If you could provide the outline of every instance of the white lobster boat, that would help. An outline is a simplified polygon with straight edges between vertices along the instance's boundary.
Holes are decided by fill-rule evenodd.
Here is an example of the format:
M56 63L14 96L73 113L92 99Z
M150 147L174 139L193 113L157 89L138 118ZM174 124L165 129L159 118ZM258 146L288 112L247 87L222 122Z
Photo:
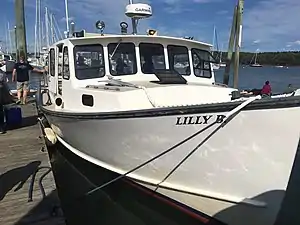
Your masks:
M49 56L49 86L43 90L39 107L49 122L58 140L71 152L82 160L134 182L136 184L173 200L197 212L202 212L223 222L232 225L270 225L274 223L287 188L298 146L300 134L300 97L296 96L261 99L257 97L244 99L236 97L237 89L216 85L212 66L215 62L210 53L211 45L193 40L155 35L133 35L129 34L113 35L98 34L92 35L85 34L80 37L72 37L59 41L50 47ZM151 7L143 4L128 5L127 12L132 15L134 10L140 9L139 15L151 16ZM236 219L228 212L236 207L246 220ZM280 192L270 201L262 197L275 191ZM90 192L91 194L109 184L104 185ZM61 53L63 57L62 64L58 60ZM78 170L86 170L75 163ZM127 25L122 22L123 32Z

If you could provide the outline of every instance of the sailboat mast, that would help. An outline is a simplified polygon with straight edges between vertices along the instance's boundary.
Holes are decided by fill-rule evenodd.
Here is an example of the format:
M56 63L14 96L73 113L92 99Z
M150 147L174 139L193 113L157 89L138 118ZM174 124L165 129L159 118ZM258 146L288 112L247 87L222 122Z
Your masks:
M36 0L36 4L35 19L35 32L34 30L35 34L35 42L34 53L36 59L37 56L38 42L37 31L38 27L37 29L38 17L38 0Z
M8 48L9 50L8 45L8 33L6 33L10 31L8 30L7 29L5 24L5 30L4 28L5 32L5 48L7 55L9 51Z
M49 20L48 13L48 9L49 8L45 7L45 24L46 28L45 26L46 32L46 38L45 36L46 40L46 45L48 48L50 44L49 41L49 23L48 18Z
M69 22L68 7L68 2L69 1L65 0L65 10L66 24L66 30L65 35L67 39L69 36Z
M13 50L12 47L12 42L11 35L10 24L8 21L7 27L8 25L7 29L8 27L8 34L9 48L9 52L11 55Z
M54 30L53 25L54 27L53 20L53 15L51 12L50 17L50 24L51 38L51 44L53 44L55 42L54 37Z
M216 28L214 24L213 31L213 41L212 46L213 44L213 49L212 49L214 52L215 48L215 42Z
M39 42L38 47L38 55L40 55L42 43L42 38L41 23L41 2L42 1L38 0L38 44Z

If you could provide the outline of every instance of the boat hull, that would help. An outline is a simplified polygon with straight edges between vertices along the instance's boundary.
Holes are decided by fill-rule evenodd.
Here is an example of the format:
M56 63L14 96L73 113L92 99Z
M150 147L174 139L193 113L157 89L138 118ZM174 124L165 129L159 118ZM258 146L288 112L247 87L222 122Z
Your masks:
M185 114L152 116L147 117L138 115L134 117L120 118L100 118L95 115L91 117L78 116L72 117L44 110L46 116L61 142L76 155L93 164L118 174L123 174L172 147L177 146L174 150L128 175L132 179L137 183L180 202L194 209L215 217L231 225L240 225L241 221L233 219L231 214L222 213L232 208L238 208L243 217L250 217L243 224L270 225L274 223L286 191L299 140L300 128L300 108L296 106L299 100L277 100L277 104L269 104L271 108L255 107L241 112L218 131L201 146L197 146L204 140L218 127L218 123L210 126L215 121L223 117L228 111L213 112L208 110L206 113L197 111ZM165 180L171 171L195 148L196 152L181 165ZM284 101L293 102L293 107L283 107ZM200 130L205 130L191 139L188 139ZM274 103L274 100L265 100L265 106L270 101ZM177 144L187 139L189 140L178 146ZM270 202L268 196L273 196Z
M61 205L67 225L80 225L84 224L95 225L121 225L156 225L160 224L169 225L202 225L206 224L213 225L226 225L200 212L195 211L191 208L135 183L128 179L121 179L102 189L95 192L90 195L85 196L87 192L97 187L118 176L118 174L98 166L82 158L70 151L59 142L55 145L47 148L49 155L52 168Z

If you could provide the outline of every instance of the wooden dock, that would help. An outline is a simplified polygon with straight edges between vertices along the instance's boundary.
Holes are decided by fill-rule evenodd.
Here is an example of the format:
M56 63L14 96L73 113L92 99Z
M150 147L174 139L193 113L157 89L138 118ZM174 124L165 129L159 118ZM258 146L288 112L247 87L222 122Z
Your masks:
M59 205L59 201L56 194L54 179L51 171L43 178L42 183L46 196L44 199L38 184L39 178L49 169L45 168L41 169L37 172L33 189L32 201L28 203L30 186L32 175L40 166L50 167L47 151L43 152L41 150L44 146L43 139L39 138L41 132L37 120L37 115L34 103L30 103L21 107L23 115L23 123L21 127L9 130L4 134L0 134L0 224L11 225L23 225L27 224L34 225L61 225L65 224L64 218L60 215L53 215L54 206Z

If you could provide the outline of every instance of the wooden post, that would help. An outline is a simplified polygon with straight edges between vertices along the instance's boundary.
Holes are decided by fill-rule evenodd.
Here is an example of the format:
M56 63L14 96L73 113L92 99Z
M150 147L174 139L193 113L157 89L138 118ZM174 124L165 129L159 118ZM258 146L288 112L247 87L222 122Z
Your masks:
M238 4L237 9L236 34L235 46L234 65L234 71L233 82L233 86L234 88L238 88L239 62L239 55L241 46L242 30L242 19L244 4L244 0L239 0Z
M229 83L229 75L232 59L233 49L236 32L237 22L237 10L238 6L236 6L234 10L234 12L232 24L230 37L229 42L228 51L226 61L226 65L224 74L223 79L223 84L228 85Z
M18 53L19 53L17 59L18 61L20 55L24 56L24 59L27 60L27 54L26 35L25 25L24 8L24 0L15 0L15 9L16 27L16 37Z

